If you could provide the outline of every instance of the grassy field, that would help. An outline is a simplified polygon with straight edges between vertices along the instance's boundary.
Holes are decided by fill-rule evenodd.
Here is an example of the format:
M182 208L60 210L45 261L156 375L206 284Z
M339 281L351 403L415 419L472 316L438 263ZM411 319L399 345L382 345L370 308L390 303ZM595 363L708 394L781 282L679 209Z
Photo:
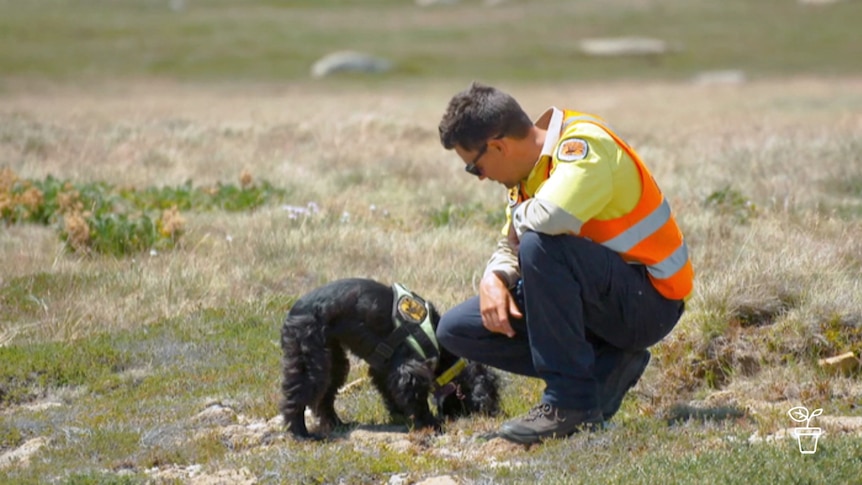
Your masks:
M0 43L0 67L5 83L22 79L28 82L49 78L81 83L154 77L189 80L293 82L307 78L312 62L333 50L354 49L393 60L396 70L382 79L396 81L463 78L582 81L615 78L686 78L704 70L741 69L755 77L803 74L844 75L862 71L862 58L858 54L858 26L862 18L862 4L850 0L827 6L803 5L791 0L651 0L508 1L491 8L479 0L464 0L457 5L420 8L411 0L288 0L186 0L184 11L171 10L171 0L44 0L32 1L0 0L0 28L5 42ZM578 44L582 39L617 36L654 37L674 47L673 55L642 58L592 58L580 54Z
M0 483L417 483L432 477L457 483L862 483L862 383L858 374L834 374L817 365L820 359L862 348L862 67L854 52L861 4L851 1L817 7L774 1L509 2L492 8L477 2L421 10L408 1L305 2L190 0L184 11L171 11L167 1L0 1L0 314ZM514 93L532 115L553 104L603 115L641 152L669 199L690 244L698 287L678 328L653 350L653 362L607 430L525 449L485 436L507 418L526 411L541 393L541 382L504 374L504 416L447 422L445 435L431 436L391 423L358 362L351 371L352 388L336 401L342 417L362 424L323 443L295 443L285 437L278 418L280 321L299 294L344 275L403 282L445 309L472 295L502 220L503 188L473 180L436 139L436 125L449 97L475 77ZM351 76L314 83L306 79L310 64L323 53L347 46L394 58L398 68L382 78ZM667 58L598 60L576 54L578 38L624 34L660 37L686 47ZM787 411L796 406L824 410L812 423L825 431L814 455L800 454ZM700 85L687 80L701 69L743 68L751 81L732 85Z

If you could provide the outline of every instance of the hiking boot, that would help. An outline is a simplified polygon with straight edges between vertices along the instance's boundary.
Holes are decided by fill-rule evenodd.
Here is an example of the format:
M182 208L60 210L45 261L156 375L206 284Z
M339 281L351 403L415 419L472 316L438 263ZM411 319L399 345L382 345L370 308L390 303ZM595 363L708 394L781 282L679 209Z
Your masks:
M626 352L601 386L599 393L599 399L602 409L602 416L605 421L610 420L618 411L625 395L638 381L644 372L650 360L650 353L646 350L632 352Z
M497 435L511 441L522 444L532 444L547 438L562 438L582 430L595 430L601 427L602 421L601 412L598 408L587 410L581 410L563 409L547 403L542 403L533 407L527 415L508 421L501 426Z

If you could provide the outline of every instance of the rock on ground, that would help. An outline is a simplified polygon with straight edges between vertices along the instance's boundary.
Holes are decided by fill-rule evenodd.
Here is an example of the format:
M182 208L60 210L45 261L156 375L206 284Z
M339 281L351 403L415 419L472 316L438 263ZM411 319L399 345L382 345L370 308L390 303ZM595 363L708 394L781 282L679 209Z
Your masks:
M718 70L701 72L694 76L693 81L695 84L704 85L733 85L745 83L748 78L743 70Z
M312 77L317 78L321 78L342 72L383 73L392 69L393 65L390 61L364 53L352 51L338 51L329 54L321 58L312 66L311 73Z
M632 56L659 55L668 53L670 49L668 45L665 41L657 39L637 37L621 37L619 38L599 38L583 39L580 43L580 48L581 52L589 56Z
M12 466L24 467L28 465L30 457L37 452L44 446L48 444L48 439L43 437L37 437L24 442L21 446L0 454L0 470Z

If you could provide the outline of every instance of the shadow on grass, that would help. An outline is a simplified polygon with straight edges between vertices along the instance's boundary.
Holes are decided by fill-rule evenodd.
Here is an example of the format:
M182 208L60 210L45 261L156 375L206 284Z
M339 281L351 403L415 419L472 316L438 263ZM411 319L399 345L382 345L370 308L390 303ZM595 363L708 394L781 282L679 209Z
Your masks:
M364 424L356 422L348 422L338 426L331 430L323 430L311 425L310 429L314 438L308 441L315 442L315 441L324 442L337 442L358 440L360 441L383 442L394 441L410 437L410 428L405 424L392 423L384 424Z

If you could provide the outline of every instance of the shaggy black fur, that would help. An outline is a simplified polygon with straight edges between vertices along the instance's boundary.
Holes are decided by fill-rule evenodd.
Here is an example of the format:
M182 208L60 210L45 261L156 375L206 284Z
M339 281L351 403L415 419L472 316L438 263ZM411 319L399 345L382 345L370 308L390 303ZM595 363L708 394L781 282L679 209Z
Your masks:
M288 429L297 438L311 437L305 425L305 408L310 407L320 421L319 431L326 432L344 424L335 413L334 402L338 390L345 382L350 367L345 349L366 360L395 327L392 317L394 295L391 287L369 279L342 279L315 289L298 300L288 313L281 330L281 344L283 352L283 374L281 411ZM440 419L431 413L428 402L429 393L433 391L434 379L452 366L459 358L441 347L439 358L424 360L405 342L399 346L382 368L368 367L371 379L391 415L407 417L414 427L441 429ZM438 409L439 417L454 417L474 413L496 414L499 409L498 377L483 365L469 362L467 366L453 381L458 391L445 397ZM435 329L440 316L431 304L432 323Z

